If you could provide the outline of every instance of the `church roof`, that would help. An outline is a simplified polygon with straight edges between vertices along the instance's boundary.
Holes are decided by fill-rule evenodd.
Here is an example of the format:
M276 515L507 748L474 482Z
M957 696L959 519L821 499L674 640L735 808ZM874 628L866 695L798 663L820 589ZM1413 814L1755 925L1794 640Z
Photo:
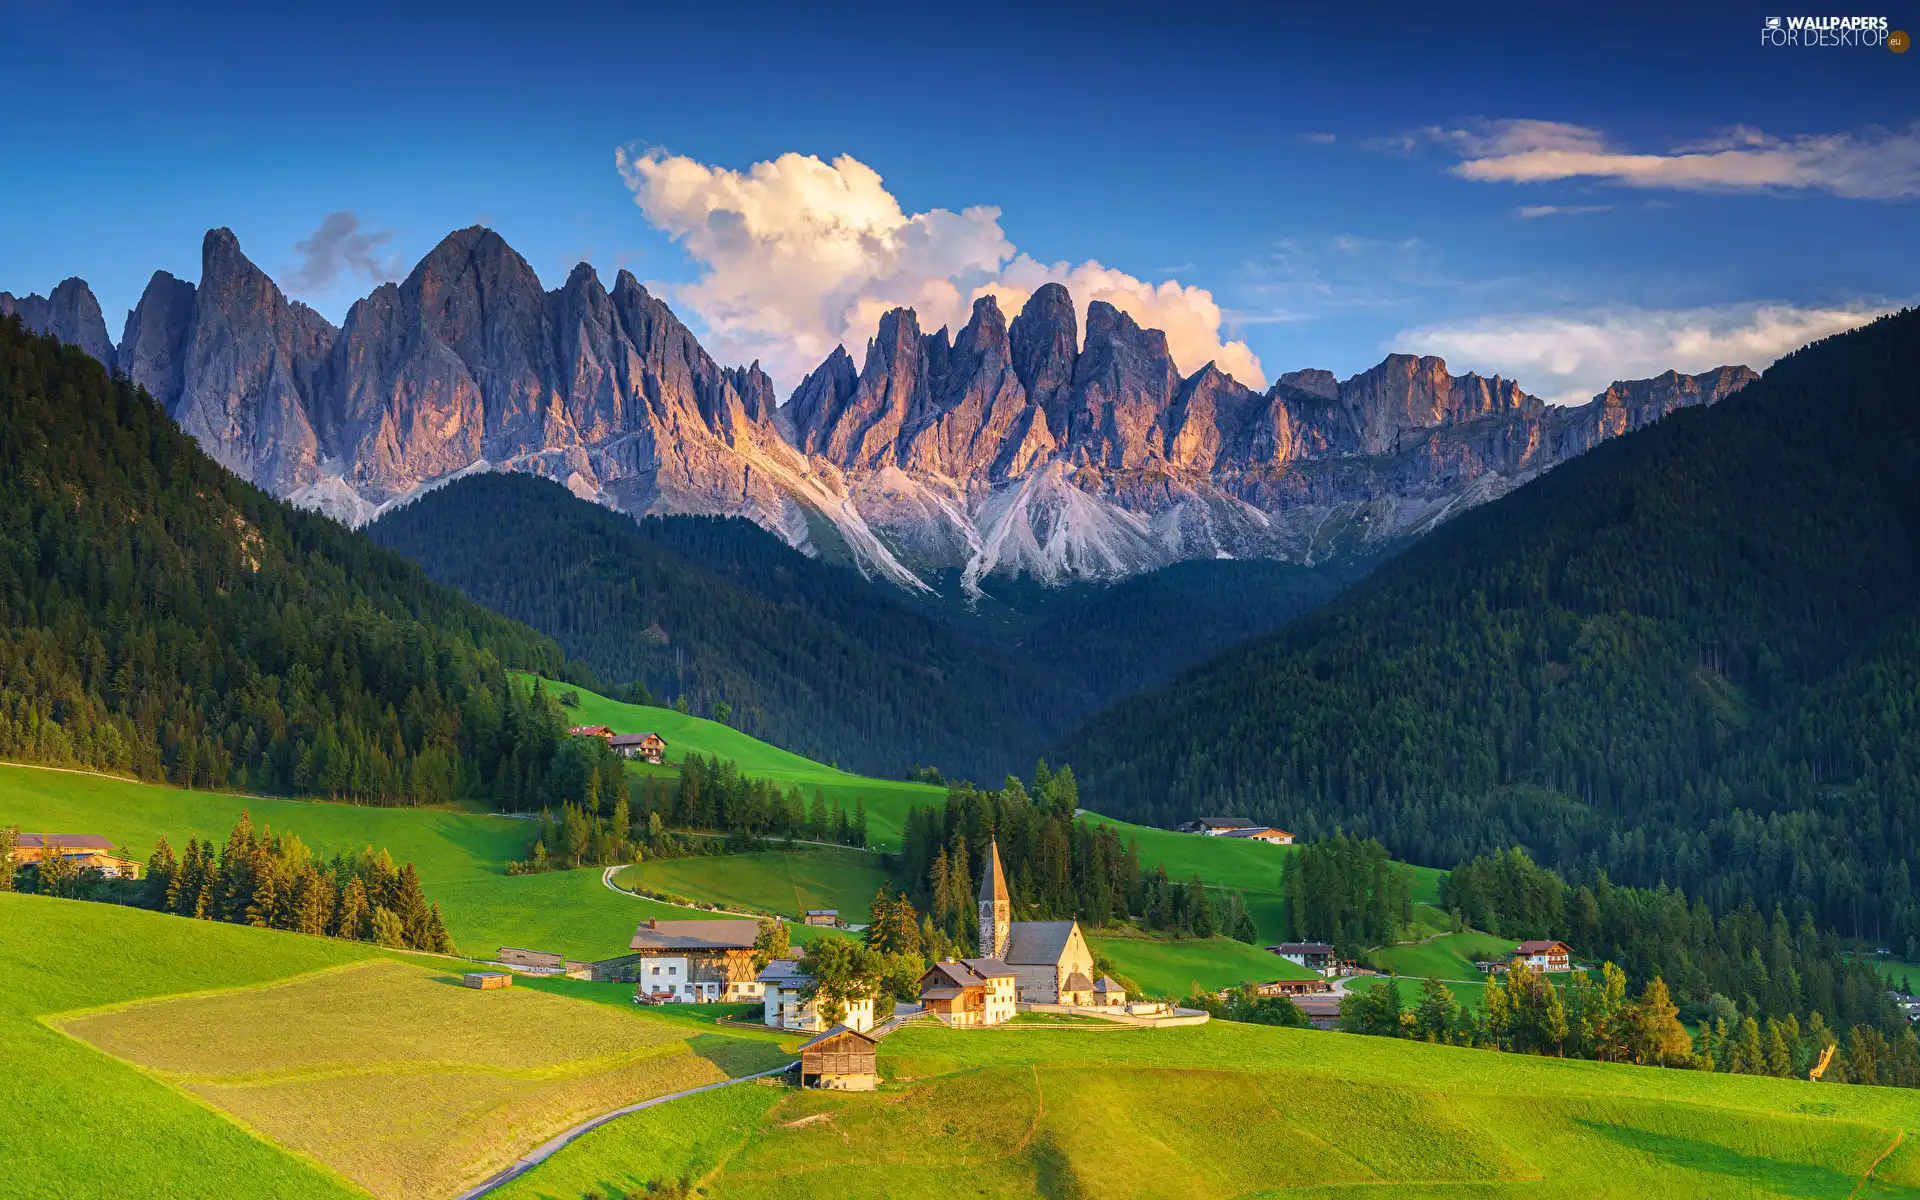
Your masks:
M997 841L991 841L979 896L980 902L1004 905L1010 905L1010 897L997 848Z
M1009 941L1004 960L1010 964L1027 965L1054 965L1058 963L1077 924L1074 920L1063 921L1015 922L1011 924Z
M1111 976L1103 975L1093 986L1093 991L1104 993L1124 992L1124 990Z
M1093 991L1094 984L1084 972L1076 971L1070 974L1064 984L1062 990L1075 992Z

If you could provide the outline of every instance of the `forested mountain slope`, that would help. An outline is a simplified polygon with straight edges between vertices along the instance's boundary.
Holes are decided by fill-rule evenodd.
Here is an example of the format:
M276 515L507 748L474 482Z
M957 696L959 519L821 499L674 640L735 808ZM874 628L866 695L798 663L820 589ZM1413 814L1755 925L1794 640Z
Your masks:
M205 786L328 794L378 802L438 801L486 787L505 768L542 779L556 747L550 719L527 708L502 667L564 673L565 659L557 644L442 587L397 555L241 481L205 455L155 402L78 349L28 333L11 317L0 319L0 757L80 765Z
M521 474L487 474L466 477L386 514L366 529L371 538L418 561L432 577L552 636L603 679L640 682L662 704L684 697L696 714L718 714L748 733L821 761L894 778L921 764L991 782L1030 766L1036 754L1097 709L1238 640L1268 631L1334 594L1357 568L1306 568L1273 562L1186 563L1108 587L1056 588L1006 586L1011 599L974 611L957 601L922 600L868 580L852 569L808 558L748 521L705 517L633 519L581 500L556 484Z
M1444 527L1320 612L1100 715L1061 747L1106 812L1158 824L1214 810L1242 813L1309 835L1340 828L1381 837L1395 854L1438 866L1518 842L1573 877L1680 886L1724 911L1747 899L1779 901L1844 931L1903 941L1920 930L1912 873L1920 824L1920 591L1916 590L1916 521L1920 519L1920 311L1910 310L1794 353L1736 396L1621 438Z

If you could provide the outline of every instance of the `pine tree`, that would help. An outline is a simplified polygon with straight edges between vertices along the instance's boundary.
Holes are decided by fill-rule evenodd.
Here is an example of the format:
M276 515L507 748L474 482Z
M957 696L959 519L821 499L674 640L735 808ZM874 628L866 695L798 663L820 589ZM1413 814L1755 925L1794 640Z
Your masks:
M16 866L13 857L19 831L16 826L0 826L0 893L12 892L16 890Z
M380 946L392 948L407 948L407 932L401 919L392 911L382 906L375 906L370 923L371 931L371 940Z
M829 829L828 811L823 791L817 787L811 808L806 833L811 840L827 840Z
M363 941L371 939L371 908L365 883L357 876L353 876L341 891L332 931L335 937L350 940Z
M868 843L868 817L862 797L856 796L855 808L851 826L851 844L857 847L865 847Z
M435 903L430 906L427 919L425 945L420 948L431 952L452 955L456 953L455 945L445 927L439 905Z
M401 868L394 912L404 930L405 944L412 948L425 950L431 949L434 940L431 927L431 910L425 898L413 863L409 861Z
M174 851L163 835L158 840L148 861L144 892L146 907L158 909L170 907L169 897L173 893L179 868ZM4 831L0 831L0 856L4 856L8 848L4 840ZM0 880L0 891L6 890L5 881Z

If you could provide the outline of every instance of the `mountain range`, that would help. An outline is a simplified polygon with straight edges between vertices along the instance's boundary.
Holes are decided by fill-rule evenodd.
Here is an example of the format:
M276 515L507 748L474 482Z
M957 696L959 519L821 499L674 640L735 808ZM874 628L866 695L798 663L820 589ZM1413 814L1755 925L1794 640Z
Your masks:
M0 312L78 346L143 387L217 460L268 491L356 526L426 490L470 472L508 468L551 477L581 497L637 516L682 514L745 516L803 551L922 592L951 581L973 595L989 575L1108 580L1188 559L1267 558L1308 564L1383 547L1416 535L1618 435L1685 407L1715 403L1756 378L1745 366L1617 383L1584 406L1552 407L1502 377L1452 376L1441 359L1397 354L1345 381L1324 370L1293 371L1258 393L1210 364L1182 376L1162 335L1100 300L1087 305L1084 331L1065 287L1043 285L1010 321L987 295L958 334L922 331L911 308L885 313L860 365L840 346L781 403L760 366L721 367L668 307L623 269L609 292L584 262L553 292L498 234L477 226L448 235L408 275L355 303L339 328L280 290L224 228L206 234L198 285L156 271L115 346L90 288L69 278L48 297L0 295Z

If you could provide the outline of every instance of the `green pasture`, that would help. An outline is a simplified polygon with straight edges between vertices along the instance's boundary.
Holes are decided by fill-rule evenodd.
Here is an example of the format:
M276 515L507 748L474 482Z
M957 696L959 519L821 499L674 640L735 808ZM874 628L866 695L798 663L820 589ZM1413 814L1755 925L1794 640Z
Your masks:
M865 777L826 766L761 741L721 723L657 707L626 704L571 685L546 680L549 694L578 691L580 705L565 709L570 723L607 726L618 733L658 732L668 743L668 763L679 762L690 751L733 760L744 774L799 787L809 804L817 789L830 805L837 800L850 815L857 799L863 803L869 819L869 842L875 849L898 849L908 809L937 804L944 799L945 789L929 785ZM664 773L637 763L632 769L640 775Z
M1094 951L1111 959L1119 970L1145 989L1149 996L1179 1000L1189 995L1195 986L1211 992L1248 981L1314 977L1314 973L1256 947L1224 937L1201 939L1162 939L1143 937L1117 937L1089 934L1088 941Z
M871 853L843 848L806 847L793 850L756 852L716 857L649 860L622 871L616 879L624 887L646 889L742 911L766 912L801 918L808 909L836 909L845 923L865 924L875 893L888 879Z
M1496 937L1479 931L1442 935L1424 943L1399 945L1377 949L1368 955L1374 965L1403 976L1472 982L1481 980L1482 976L1475 965L1478 960L1508 957L1520 939Z
M962 1179L970 1196L1219 1197L1285 1194L1487 1195L1511 1192L1577 1196L1828 1197L1913 1195L1920 1186L1919 1111L1901 1091L1536 1058L1328 1033L1213 1022L1200 1027L1116 1032L1063 1026L991 1032L910 1025L881 1043L882 1091L868 1095L743 1086L624 1118L574 1143L515 1185L513 1198L579 1197L687 1177L712 1200L947 1194Z

